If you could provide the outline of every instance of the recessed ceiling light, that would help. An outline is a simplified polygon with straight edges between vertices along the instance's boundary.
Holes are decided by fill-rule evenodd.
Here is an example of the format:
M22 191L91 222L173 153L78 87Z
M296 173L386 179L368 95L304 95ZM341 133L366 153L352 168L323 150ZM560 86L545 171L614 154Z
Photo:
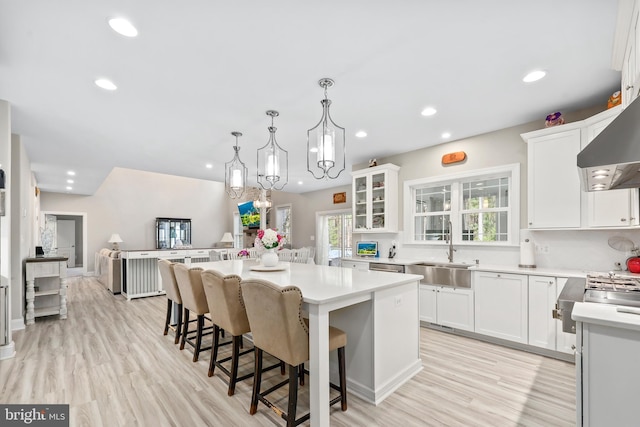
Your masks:
M209 163L204 166L207 166L205 167L209 169L213 168L213 165Z
M138 33L137 29L127 20L123 18L113 18L108 21L109 25L113 30L122 35L128 37L137 37Z
M443 139L447 139L451 137L451 133L447 132L443 132L441 136Z
M105 90L111 91L115 91L118 87L112 82L110 80L101 78L102 79L96 79L94 83L99 87Z
M69 178L66 182L69 184L73 184L74 182L74 180L70 179Z
M432 107L426 107L426 108L422 110L421 115L426 116L431 116L436 114L437 112L438 111L434 108Z
M74 176L76 173L73 171L69 170L68 172L67 170L67 175L72 176Z
M596 174L598 175L593 175L592 178L597 179L604 179L608 177L610 175L606 174Z
M314 153L318 152L318 148L316 147L312 147L311 149L310 147L310 152Z
M523 82L528 83L537 81L541 79L546 76L546 72L542 70L534 70L526 75L523 79Z
M609 169L601 169L593 171L593 174L603 174L609 172Z
M71 186L67 186L66 189L67 190L72 190L72 187Z
M363 138L367 136L367 133L365 131L361 130L362 131L359 131L354 135L359 138Z
M302 185L303 183L303 181L298 181L298 185Z

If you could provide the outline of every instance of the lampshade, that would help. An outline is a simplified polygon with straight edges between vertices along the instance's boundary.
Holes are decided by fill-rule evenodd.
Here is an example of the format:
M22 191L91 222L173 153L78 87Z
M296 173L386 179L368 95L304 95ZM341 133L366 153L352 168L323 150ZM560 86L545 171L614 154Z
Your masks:
M120 234L115 233L114 234L113 233L108 241L110 243L119 243L123 242L123 241L119 235Z
M333 86L334 82L331 78L323 78L318 82L320 86L324 88L324 93L325 97L321 102L323 109L323 113L320 121L316 126L308 130L307 147L307 161L308 171L317 179L321 179L325 178L334 179L338 177L341 172L345 170L346 156L345 129L334 123L330 115L329 109L331 102L327 97L327 88Z
M235 131L231 133L236 139L236 143L234 147L235 154L233 159L229 162L225 163L225 190L231 199L240 198L245 193L247 178L247 168L244 163L240 160L239 156L238 137L243 135L239 132Z
M280 190L288 183L288 152L280 147L276 141L275 134L277 128L273 126L274 117L280 116L278 112L273 110L269 110L265 113L271 117L271 125L268 129L270 133L269 140L266 145L257 150L257 180L259 184L263 189L268 190L273 189Z
M225 232L223 235L221 240L220 241L220 242L225 243L232 243L234 240L232 234L229 232Z

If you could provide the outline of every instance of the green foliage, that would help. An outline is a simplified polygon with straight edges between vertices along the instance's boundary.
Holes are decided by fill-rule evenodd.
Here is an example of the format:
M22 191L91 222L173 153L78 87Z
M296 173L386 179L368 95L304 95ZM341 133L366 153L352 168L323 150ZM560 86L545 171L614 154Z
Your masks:
M241 217L242 225L245 227L249 226L249 224L259 223L260 221L260 217L259 213L252 213L248 212L240 216Z

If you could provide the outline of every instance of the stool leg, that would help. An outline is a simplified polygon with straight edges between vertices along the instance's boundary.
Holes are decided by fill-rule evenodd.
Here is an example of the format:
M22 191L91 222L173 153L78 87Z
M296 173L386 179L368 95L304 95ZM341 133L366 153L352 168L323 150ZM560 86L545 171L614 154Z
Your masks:
M339 375L340 388L341 398L341 410L346 412L347 408L347 394L346 383L345 360L345 347L339 347L338 350Z
M169 327L171 315L172 301L171 299L167 299L167 309L165 323L163 335L167 336Z
M254 371L254 379L253 388L250 407L250 414L253 415L257 412L257 408L260 390L261 382L262 370L262 359L263 351L256 346L254 349L255 360Z
M295 427L296 411L297 405L298 383L298 366L289 365L289 394L287 416L287 427Z
M220 330L218 326L214 324L213 342L212 345L210 363L208 373L209 378L214 375L216 360L217 362L217 356L219 341L219 330Z
M240 348L241 336L233 336L232 349L232 362L230 376L229 381L228 396L232 396L234 394L238 370L238 363Z
M204 324L204 315L198 315L197 318L197 327L196 344L194 352L193 361L193 362L197 362L199 357L199 353L201 348L202 339L202 335Z
M175 337L174 344L178 344L180 340L182 331L182 322L183 308L182 304L178 304L177 309L178 314L177 315L177 321Z
M280 371L281 375L285 375L285 363L282 361L280 361Z
M304 367L304 363L303 363L299 365L299 382L300 386L304 386L305 384L305 378Z
M183 329L180 347L180 350L183 350L185 346L187 334L188 334L189 320L189 311L186 307L183 310L184 323L183 321Z

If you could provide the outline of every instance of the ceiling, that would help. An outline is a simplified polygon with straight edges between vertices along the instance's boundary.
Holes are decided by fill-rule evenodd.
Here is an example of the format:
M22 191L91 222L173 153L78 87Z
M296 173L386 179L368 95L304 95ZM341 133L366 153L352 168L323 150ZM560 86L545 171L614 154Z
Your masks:
M503 1L368 0L305 2L295 0L191 1L164 0L102 1L0 0L0 98L11 102L12 132L21 136L41 190L91 195L115 166L224 182L224 163L233 159L233 130L242 132L240 157L248 167L251 180L255 183L257 149L266 144L270 122L264 111L274 109L281 113L275 121L277 142L289 152L289 182L283 190L300 193L350 183L351 164L443 143L442 132L451 132L451 141L540 119L541 127L547 114L557 111L572 111L605 103L609 95L620 86L620 73L611 68L617 9L617 0ZM323 92L317 81L324 77L334 78L335 84L328 92L333 120L347 130L347 170L336 180L315 180L306 169L306 131L320 121ZM140 32L135 39L116 34L106 22L113 17L127 17ZM547 77L535 83L522 83L523 76L533 69L547 70ZM110 93L94 85L95 78L109 77L119 88ZM439 112L430 118L420 115L426 106L434 106ZM67 170L76 171L71 190L66 190ZM358 130L367 131L367 138L354 137Z

